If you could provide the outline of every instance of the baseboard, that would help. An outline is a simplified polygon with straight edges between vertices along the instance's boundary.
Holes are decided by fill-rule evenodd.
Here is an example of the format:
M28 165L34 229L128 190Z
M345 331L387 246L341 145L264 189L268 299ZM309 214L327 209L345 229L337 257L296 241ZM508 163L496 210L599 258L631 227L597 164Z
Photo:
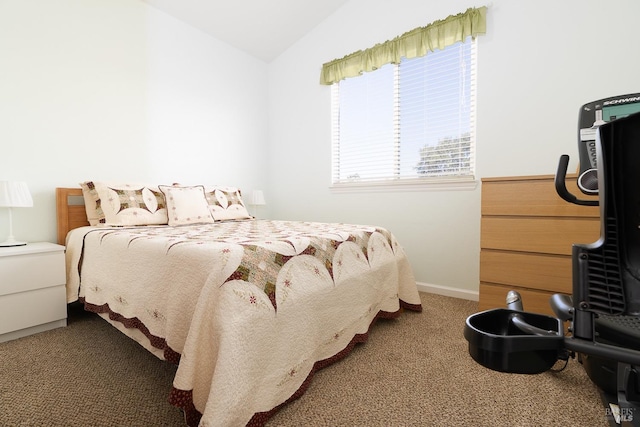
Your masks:
M417 282L418 291L453 297L463 299L475 301L479 301L479 292L444 286L425 283Z
M63 319L57 320L43 324L5 333L0 335L0 343L21 338L38 333L61 327L67 327L67 319L65 318Z

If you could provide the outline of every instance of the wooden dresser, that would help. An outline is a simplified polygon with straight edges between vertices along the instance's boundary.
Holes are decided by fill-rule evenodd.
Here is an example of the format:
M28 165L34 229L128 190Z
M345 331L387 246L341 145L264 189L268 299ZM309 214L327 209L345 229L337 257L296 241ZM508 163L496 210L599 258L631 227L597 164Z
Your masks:
M480 277L479 300L479 310L506 306L505 299L508 291L513 289L521 293L525 311L552 314L549 302L550 296L555 293L572 294L572 269L571 252L573 243L593 243L600 237L599 207L581 206L565 202L556 194L553 175L489 178L482 179ZM597 198L584 196L576 187L576 176L568 176L566 183L568 190L580 199Z

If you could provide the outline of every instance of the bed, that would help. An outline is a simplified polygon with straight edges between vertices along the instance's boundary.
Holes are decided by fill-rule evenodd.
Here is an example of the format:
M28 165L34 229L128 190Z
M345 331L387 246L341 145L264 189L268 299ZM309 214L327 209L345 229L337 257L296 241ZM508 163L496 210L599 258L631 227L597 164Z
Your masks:
M85 204L95 202L84 188L56 188L58 240L67 247L67 302L81 301L86 309L99 314L114 326L160 358L178 364L169 401L184 411L186 424L190 426L261 426L282 405L301 396L308 386L315 371L346 356L356 343L366 341L369 329L378 318L395 318L405 309L421 312L422 308L414 277L405 254L392 233L380 227L344 224L259 220L246 215L241 219L220 210L212 221L193 220L193 211L187 223L177 223L178 215L169 214L169 224L125 225L89 224L92 214ZM144 215L161 208L174 212L170 202L182 196L169 187L163 199L148 191ZM115 201L121 213L133 206L140 210L131 193L126 193L132 202ZM235 198L228 193L222 197L225 206L243 204L238 190Z

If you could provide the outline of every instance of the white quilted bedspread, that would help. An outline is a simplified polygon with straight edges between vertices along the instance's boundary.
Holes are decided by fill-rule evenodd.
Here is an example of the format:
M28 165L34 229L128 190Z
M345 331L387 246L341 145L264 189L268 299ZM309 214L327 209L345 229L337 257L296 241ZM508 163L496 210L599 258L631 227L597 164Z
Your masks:
M248 220L179 227L96 228L87 227L72 231L67 238L68 300L82 299L89 310L109 314L129 328L131 335L156 354L179 363L171 402L188 410L192 402L202 426L261 425L267 417L261 415L289 399L301 386L317 362L330 358L345 349L357 335L366 333L378 313L396 313L402 306L420 311L420 300L410 266L402 249L392 234L380 227L279 221Z

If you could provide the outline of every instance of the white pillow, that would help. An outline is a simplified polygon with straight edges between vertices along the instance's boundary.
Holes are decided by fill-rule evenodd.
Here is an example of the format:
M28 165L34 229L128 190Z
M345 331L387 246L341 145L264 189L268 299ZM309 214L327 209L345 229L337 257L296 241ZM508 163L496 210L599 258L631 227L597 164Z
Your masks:
M168 224L172 226L202 223L213 223L214 219L210 212L203 186L166 186L162 185L158 187L164 195L167 204L168 220Z

